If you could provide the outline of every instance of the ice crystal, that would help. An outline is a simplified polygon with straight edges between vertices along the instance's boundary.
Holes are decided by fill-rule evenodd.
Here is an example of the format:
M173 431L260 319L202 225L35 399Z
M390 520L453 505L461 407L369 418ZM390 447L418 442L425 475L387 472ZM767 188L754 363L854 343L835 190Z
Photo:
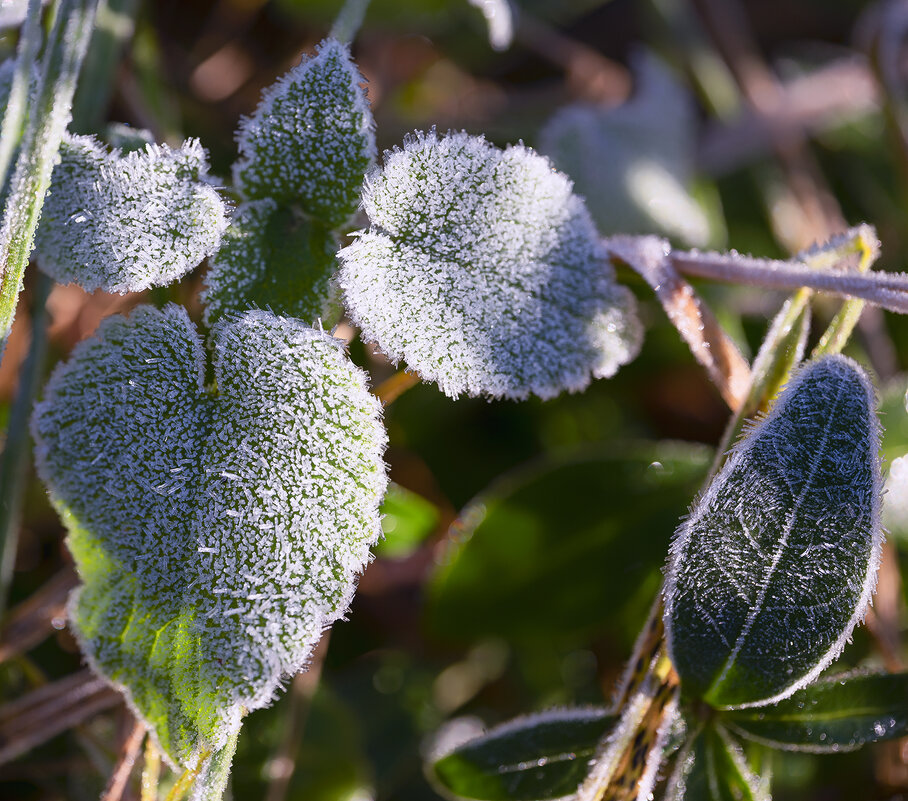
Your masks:
M539 149L574 180L576 191L585 197L589 210L601 233L663 233L695 246L707 245L711 234L709 221L702 208L689 192L695 153L695 119L693 106L683 87L654 57L647 55L637 61L637 89L630 101L616 108L584 103L573 104L558 111L540 133Z
M36 242L41 268L59 282L77 283L87 290L101 289L122 293L168 284L178 279L216 250L227 223L225 205L213 187L205 183L207 165L205 152L197 140L187 140L178 151L163 145L149 145L143 150L122 154L118 149L110 152L93 137L71 136L64 139L38 229Z
M357 209L363 176L375 157L374 122L362 85L363 79L351 59L347 46L333 39L327 39L319 45L316 55L303 61L265 91L261 102L251 117L242 120L237 133L239 157L233 168L234 182L239 192L247 199L271 198L283 205L299 204L306 213L318 219L330 228L337 228L347 222Z
M350 363L339 341L298 321L255 310L219 323L213 333L215 393L205 387L204 346L184 310L173 305L162 311L142 306L128 319L118 316L104 320L96 336L78 346L69 362L57 368L33 417L38 469L69 529L69 543L83 583L69 602L70 621L92 666L125 693L173 760L189 765L203 748L218 748L238 725L242 713L270 702L283 676L300 671L324 628L343 615L380 529L379 505L386 481L382 456L385 440L377 401L367 391L364 374Z
M853 361L836 355L807 365L788 385L769 414L740 443L679 530L672 546L665 591L667 636L671 657L686 691L722 708L760 705L784 698L812 680L839 654L857 622L863 617L874 586L881 551L879 437L873 389L863 371Z
M531 393L547 399L564 390L579 391L587 387L591 376L607 377L635 356L642 338L633 295L614 281L614 275L581 199L572 193L572 183L545 159L520 144L501 151L481 138L453 132L439 139L434 132L409 137L402 149L386 152L384 166L368 175L362 201L373 225L339 253L342 263L339 279L352 320L394 361L403 360L424 379L435 381L450 396L483 394L494 397L525 398Z
M332 278L337 266L336 256L337 244L330 231L313 221L306 220L289 208L279 207L274 200L264 199L242 204L235 212L217 255L213 258L202 295L207 325L229 312L240 312L253 306L296 317L310 323L318 321L329 328L339 319L340 305Z

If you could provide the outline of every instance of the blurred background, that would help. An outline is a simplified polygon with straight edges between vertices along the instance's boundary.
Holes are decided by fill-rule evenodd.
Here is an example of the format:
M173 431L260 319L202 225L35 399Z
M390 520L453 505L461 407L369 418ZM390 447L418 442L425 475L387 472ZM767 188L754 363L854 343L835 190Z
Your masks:
M233 772L233 798L275 801L428 801L439 797L424 777L422 761L440 727L454 718L467 729L560 704L606 704L661 581L668 540L703 481L729 412L642 280L620 272L639 300L647 334L638 360L580 395L520 403L446 399L434 386L417 385L386 409L392 490L385 504L385 539L361 581L349 618L324 638L309 672L296 677L273 708L254 713L245 724ZM460 0L373 0L352 51L368 84L380 150L395 147L413 129L466 129L502 145L521 140L546 152L575 180L602 233L663 233L678 246L728 248L774 258L790 255L861 221L876 226L883 248L878 269L904 270L908 244L908 3L839 0L512 0L507 3ZM34 475L29 476L9 608L0 631L0 799L97 799L133 722L117 696L86 675L62 608L74 580L60 525ZM151 130L158 142L198 136L210 153L213 174L227 178L236 153L233 132L240 116L252 112L262 91L328 34L339 0L127 0L135 18L117 17L124 51L116 59L108 119ZM775 799L908 799L908 741L832 756L776 755ZM868 308L848 351L875 372L883 401L886 463L908 453L908 415L905 411L908 321ZM905 605L900 565L908 564L908 528L893 517L874 611L836 667L906 668ZM126 298L57 286L49 296L51 367L107 315L143 302L181 301L199 318L197 295L204 266L176 287ZM783 294L700 283L696 286L746 355L753 355ZM0 373L0 423L4 429L29 339L30 279ZM379 383L395 371L342 324L354 358ZM815 338L838 306L822 299L816 303ZM15 52L15 30L0 36L0 55Z

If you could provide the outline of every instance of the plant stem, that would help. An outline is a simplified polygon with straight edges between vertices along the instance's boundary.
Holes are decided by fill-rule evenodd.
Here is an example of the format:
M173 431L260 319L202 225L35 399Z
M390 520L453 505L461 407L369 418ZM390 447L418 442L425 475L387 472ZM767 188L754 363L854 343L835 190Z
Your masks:
M193 793L190 801L221 801L228 783L233 757L236 750L239 728L231 734L223 747L216 752L207 760L202 772L195 781Z
M47 314L45 306L53 281L42 273L36 276L31 314L31 340L29 351L19 377L19 384L10 413L5 444L0 461L0 620L4 617L16 559L23 492L29 469L30 456L28 422L34 399L42 377L47 347Z
M36 60L42 36L40 28L41 0L29 0L26 18L21 30L17 56L9 96L0 131L0 187L5 184L14 153L20 139L25 118L33 65Z
M186 768L180 776L167 795L165 801L181 801L191 789L198 776L205 770L207 762L211 754L208 750L201 753L196 764L190 768Z
M149 736L146 740L143 767L141 781L141 801L157 801L158 795L158 789L161 765L161 754L153 738Z
M41 75L12 180L0 232L0 355L4 348L12 323L25 269L33 246L35 232L59 146L71 114L71 105L77 79L91 33L98 0L61 0L45 50Z
M418 384L420 380L416 373L405 370L400 370L381 383L374 389L374 393L381 402L383 406L388 406L408 390Z
M362 24L370 0L346 0L341 10L335 20L330 32L330 36L347 45L352 41Z

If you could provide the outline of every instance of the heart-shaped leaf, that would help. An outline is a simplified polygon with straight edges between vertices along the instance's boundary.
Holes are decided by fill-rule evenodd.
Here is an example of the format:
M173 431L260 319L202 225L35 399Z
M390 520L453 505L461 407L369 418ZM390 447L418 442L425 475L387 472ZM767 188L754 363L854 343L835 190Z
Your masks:
M460 797L488 801L535 801L539 799L552 799L572 795L589 772L589 765L600 741L617 721L617 716L601 709L555 709L544 713L517 718L459 746L434 761L431 767L432 776L442 787Z
M50 190L43 208L36 241L41 269L62 283L76 283L90 291L98 289L121 293L137 291L174 282L216 250L227 223L225 205L213 187L205 183L207 164L205 152L197 140L187 140L178 151L161 144L123 154L118 150L108 151L92 137L72 136L65 139L60 150L60 162L54 167Z
M338 246L329 230L319 224L305 219L288 207L279 207L274 200L264 199L243 204L237 209L207 276L202 298L206 306L206 321L209 325L227 313L237 313L253 307L269 309L278 314L296 317L311 324L319 320L328 329L339 320L341 309L336 290L331 280L337 266L335 255Z
M305 212L332 229L345 224L357 209L363 177L376 155L373 118L362 85L364 80L352 60L346 45L329 38L319 45L315 56L304 60L265 91L260 104L251 117L242 119L237 133L239 157L233 168L234 184L246 200L272 198L282 205L299 204Z
M869 742L904 737L908 732L908 673L889 675L836 676L813 683L775 705L723 712L722 722L741 735L776 748L820 753L853 750Z
M162 312L143 306L129 318L107 318L94 338L79 345L70 361L55 371L33 419L39 471L70 531L69 544L84 584L70 600L70 621L91 664L113 684L122 688L172 760L189 764L202 752L222 747L245 711L268 704L284 675L300 671L323 629L346 611L358 574L380 532L378 508L386 479L381 456L385 442L377 401L367 392L364 375L347 360L341 343L294 320L254 310L218 326L213 333L215 392L206 388L204 347L183 309L172 305Z
M543 157L520 145L500 150L481 138L455 132L440 139L433 133L412 135L402 149L386 152L384 167L368 175L362 200L373 227L340 252L342 263L339 279L352 320L394 361L403 360L424 379L437 382L445 394L525 398L531 393L547 399L564 390L581 391L594 377L608 377L637 354L641 336L634 299L628 290L618 285L581 199L572 193L572 183Z
M695 110L687 91L657 58L646 53L634 63L637 82L633 98L619 107L607 107L587 103L570 105L558 111L540 132L539 149L574 180L576 189L585 199L598 228L603 235L660 232L697 246L705 246L711 238L710 220L690 191L695 155Z
M740 443L679 530L672 546L665 590L667 635L670 653L686 692L720 708L764 704L786 697L812 680L839 654L856 623L862 619L875 583L881 550L879 436L873 388L861 369L852 361L839 356L824 358L803 368L783 392L769 414Z

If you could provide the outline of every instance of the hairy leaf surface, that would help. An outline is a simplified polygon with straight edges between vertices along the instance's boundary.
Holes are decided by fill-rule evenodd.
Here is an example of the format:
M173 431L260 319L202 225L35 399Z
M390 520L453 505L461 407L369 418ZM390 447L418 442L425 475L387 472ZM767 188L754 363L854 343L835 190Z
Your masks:
M446 395L482 395L520 399L532 394L548 399L565 390L581 391L593 377L609 377L638 353L641 335L634 298L628 290L618 285L581 199L573 194L571 182L542 157L521 145L500 150L481 138L455 132L439 139L434 132L410 136L403 149L386 152L384 166L368 175L362 200L373 226L339 253L343 264L339 278L352 319L393 361L404 361L424 379L437 382Z
M519 718L492 729L487 733L460 746L435 761L432 767L432 777L445 788L460 797L490 801L530 801L563 797L574 793L589 771L589 762L595 754L598 743L617 721L617 717L601 709L562 709Z
M345 224L357 209L363 177L375 158L374 122L362 84L364 80L351 59L347 46L333 39L327 39L318 46L316 55L304 60L265 91L261 102L251 117L242 119L237 134L239 157L233 168L234 183L246 200L271 198L282 205L299 204L305 212L332 229Z
M821 680L801 689L776 705L729 711L722 714L723 723L745 737L782 749L815 752L833 752L856 749L868 742L904 737L908 732L908 673L887 675L839 676Z
M762 704L784 698L816 677L840 652L856 623L862 618L874 586L881 548L879 438L873 389L860 367L844 357L829 357L805 366L786 388L767 417L746 435L679 530L672 546L666 585L666 624L670 653L686 692L721 708Z
M341 343L298 322L255 310L218 326L213 333L215 394L204 386L204 348L185 311L172 305L162 312L143 306L129 318L107 318L94 338L78 345L71 360L55 371L33 418L39 471L70 531L69 541L83 584L70 600L70 621L92 666L125 693L173 761L189 764L203 749L217 750L238 726L242 712L269 704L283 675L299 672L324 628L345 612L359 574L380 531L378 508L386 480L381 455L385 442L377 401L366 391L364 375L347 360Z
M241 312L253 307L267 308L276 313L296 317L311 325L320 320L324 327L331 328L340 317L340 302L331 280L337 266L335 255L338 246L330 232L318 223L307 221L288 207L279 207L275 201L266 199L243 204L237 209L205 281L202 299L206 306L206 323L211 324L226 314Z
M109 151L92 137L70 136L63 142L42 213L36 241L41 268L61 283L77 283L89 292L98 289L121 293L138 291L176 281L216 250L227 224L225 204L211 185L205 183L207 164L205 152L197 140L187 140L178 151L161 144L123 154L118 150Z

